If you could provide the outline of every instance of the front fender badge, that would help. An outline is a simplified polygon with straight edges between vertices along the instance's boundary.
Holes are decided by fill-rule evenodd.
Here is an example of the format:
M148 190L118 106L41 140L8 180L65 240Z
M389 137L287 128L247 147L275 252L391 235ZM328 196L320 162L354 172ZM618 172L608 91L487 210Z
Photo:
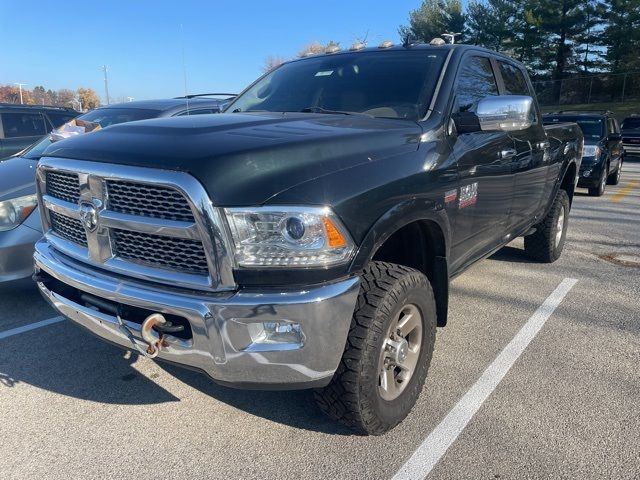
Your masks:
M459 210L469 206L475 205L477 201L478 191L478 183L474 181L474 183L460 187L460 191L459 204Z

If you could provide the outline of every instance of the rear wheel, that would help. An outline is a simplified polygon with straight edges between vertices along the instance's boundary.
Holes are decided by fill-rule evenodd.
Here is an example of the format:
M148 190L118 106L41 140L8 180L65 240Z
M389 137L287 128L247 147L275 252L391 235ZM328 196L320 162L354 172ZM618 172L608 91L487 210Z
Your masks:
M436 315L435 302L431 286L425 275L411 268L385 262L372 262L362 275L360 292L342 359L330 384L324 388L314 391L317 404L324 413L363 434L380 435L391 429L403 420L412 409L422 389L433 352L436 330Z
M599 180L598 186L589 188L588 192L590 196L601 196L604 194L606 187L608 175L608 167L603 171Z
M533 259L546 263L551 263L557 260L560 256L564 246L568 224L568 219L570 208L569 198L566 190L559 190L557 194L552 207L542 222L537 225L535 233L524 237L524 244L525 252Z

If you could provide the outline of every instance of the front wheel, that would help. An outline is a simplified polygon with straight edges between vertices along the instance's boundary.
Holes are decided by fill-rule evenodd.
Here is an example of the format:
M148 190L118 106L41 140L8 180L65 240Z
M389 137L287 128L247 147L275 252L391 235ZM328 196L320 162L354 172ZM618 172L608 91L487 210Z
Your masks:
M329 385L315 391L316 402L324 413L363 434L380 435L393 428L407 416L415 404L424 384L434 347L436 331L436 310L433 292L429 282L425 275L411 268L385 262L372 262L363 273L359 295L342 359Z
M601 177L599 180L598 186L588 188L588 192L590 196L600 196L604 195L606 187L608 175L608 168L605 168L602 173Z
M623 158L620 158L619 162L618 167L615 172L611 175L609 177L607 181L608 185L618 185L620 181L621 177L622 168L623 162Z
M527 255L536 260L546 263L551 263L557 260L560 256L562 252L566 238L570 205L568 194L565 190L559 190L552 206L545 218L536 227L535 233L524 237L524 248Z

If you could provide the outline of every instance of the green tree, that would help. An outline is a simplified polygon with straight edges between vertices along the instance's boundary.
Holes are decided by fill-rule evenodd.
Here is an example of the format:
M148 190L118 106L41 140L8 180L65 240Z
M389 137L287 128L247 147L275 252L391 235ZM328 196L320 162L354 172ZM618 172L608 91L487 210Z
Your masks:
M467 41L470 43L499 51L504 51L508 52L512 50L514 45L514 29L519 12L518 4L522 2L507 0L488 0L486 3L473 0L468 4L466 16L467 22Z
M606 25L602 33L601 40L602 44L606 49L604 56L608 63L609 70L613 73L639 69L640 65L640 0L604 0L604 17L606 21Z
M456 42L463 42L465 29L465 15L463 11L461 0L424 0L418 9L414 10L409 13L409 24L400 26L398 32L400 36L403 40L409 37L428 43L435 37L442 37L442 33L460 33L464 35L456 37Z
M600 39L603 31L605 9L603 4L598 0L587 0L584 5L584 20L578 33L575 37L575 45L574 49L575 57L575 62L579 72L586 74L603 69L603 62L602 57L604 53Z

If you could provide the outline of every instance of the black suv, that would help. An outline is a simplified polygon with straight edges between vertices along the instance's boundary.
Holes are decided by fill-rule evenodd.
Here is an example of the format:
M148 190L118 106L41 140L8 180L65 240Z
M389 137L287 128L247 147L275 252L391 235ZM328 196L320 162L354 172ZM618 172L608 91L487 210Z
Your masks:
M584 146L582 162L580 169L578 187L588 188L590 196L603 196L606 184L615 185L619 184L624 156L620 127L612 112L599 112L563 111L556 113L548 114L543 117L544 124L553 124L565 122L576 122L581 128L584 135Z
M640 156L640 115L632 115L632 116L625 118L622 123L622 138L624 151L626 155Z
M24 149L55 128L59 127L81 113L70 108L51 106L20 105L0 103L0 159L10 156Z

